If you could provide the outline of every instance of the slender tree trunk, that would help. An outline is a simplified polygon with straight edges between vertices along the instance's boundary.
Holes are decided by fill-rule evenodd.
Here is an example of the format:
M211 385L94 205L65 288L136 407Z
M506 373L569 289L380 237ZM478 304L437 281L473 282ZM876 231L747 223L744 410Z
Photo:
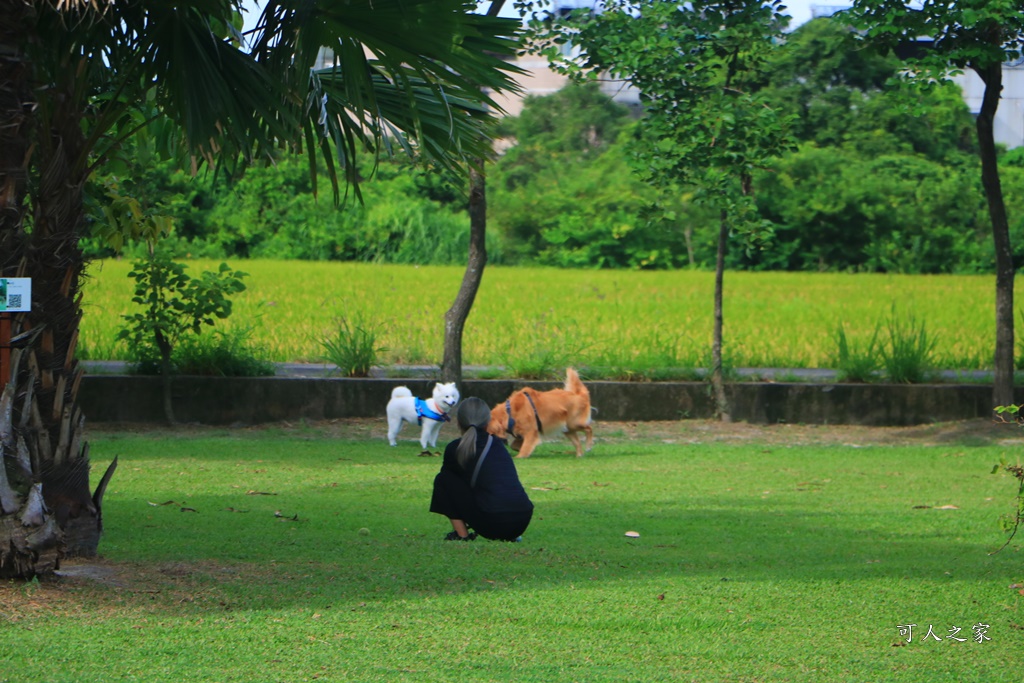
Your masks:
M688 221L683 231L683 238L686 242L686 263L692 268L696 267L697 263L697 260L693 253L693 227Z
M714 314L711 383L718 413L720 420L727 423L731 421L730 409L724 385L722 352L723 340L723 287L725 258L728 236L728 214L723 210L720 216L720 227L717 250L714 298Z
M470 219L470 241L467 266L460 288L455 300L445 316L444 356L441 368L442 382L462 383L462 343L464 328L480 285L487 260L486 247L486 180L484 171L486 160L482 158L478 160L479 167L469 166L470 190L468 208ZM505 0L492 0L486 16L497 17L504 5Z
M460 288L455 300L445 316L445 330L444 355L441 371L442 381L462 383L462 340L464 328L480 285L487 259L485 242L486 232L486 186L482 159L479 168L470 169L470 193L469 197L470 239L468 262Z
M176 425L177 423L173 409L172 376L173 367L171 357L173 349L169 342L158 330L156 333L156 341L161 357L161 372L162 394L165 417L169 425Z
M982 181L987 201L992 228L996 262L996 338L994 360L994 379L993 406L1011 405L1014 401L1014 312L1013 308L1014 268L1007 214L1000 181L994 137L994 121L1002 89L1002 65L997 63L985 68L975 68L985 85L981 110L976 120L976 127L982 167Z

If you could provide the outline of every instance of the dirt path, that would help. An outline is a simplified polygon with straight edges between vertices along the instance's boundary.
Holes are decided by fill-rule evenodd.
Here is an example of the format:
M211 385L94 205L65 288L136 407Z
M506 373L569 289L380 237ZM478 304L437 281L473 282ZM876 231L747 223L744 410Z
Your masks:
M650 439L688 443L715 442L789 444L841 443L863 445L873 444L910 445L962 444L967 445L1024 444L1024 431L1015 425L978 419L908 427L881 427L810 425L762 425L743 423L724 424L714 420L697 420L634 422L595 422L595 436L598 441L617 442L639 439ZM257 434L261 432L310 437L353 439L384 439L387 427L384 419L357 419L353 418L314 422L282 423L229 429L236 432ZM107 432L145 432L150 434L195 435L224 433L229 428L189 425L170 430L161 426L105 425L90 429L93 439ZM406 425L400 438L415 441L418 433L412 426ZM455 427L446 424L440 439L448 440L456 436Z

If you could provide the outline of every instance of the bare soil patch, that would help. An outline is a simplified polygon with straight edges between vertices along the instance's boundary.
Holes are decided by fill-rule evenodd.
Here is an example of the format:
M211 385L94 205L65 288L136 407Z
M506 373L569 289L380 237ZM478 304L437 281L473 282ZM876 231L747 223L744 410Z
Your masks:
M981 419L904 427L874 427L851 425L754 424L742 422L724 423L713 420L598 422L594 424L595 440L612 443L636 440L653 440L684 443L730 442L802 445L813 444L895 445L987 445L1024 443L1024 433L1014 424ZM294 436L298 438L325 438L363 440L385 440L387 428L385 418L348 418L324 421L283 422L256 426L240 426L232 428L184 425L171 429L165 426L115 425L105 424L92 430L94 438L106 432L131 432L157 435L198 436L229 432L258 435L264 433ZM416 441L419 433L415 426L406 425L400 435L402 441ZM456 427L447 423L441 433L441 441L457 437Z

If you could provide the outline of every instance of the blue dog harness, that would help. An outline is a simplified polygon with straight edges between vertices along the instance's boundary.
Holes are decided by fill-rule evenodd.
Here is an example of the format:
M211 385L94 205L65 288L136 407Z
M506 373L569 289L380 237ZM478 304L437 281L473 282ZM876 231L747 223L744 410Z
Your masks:
M516 422L512 415L510 400L506 400L505 405L508 418L508 423L506 431L515 438L519 438L519 437L514 430ZM523 392L530 404L534 414L538 431L538 433L543 434L543 427L537 410L533 400L529 393Z
M445 422L450 421L450 416L446 413L435 412L429 408L425 400L418 398L414 398L415 411L417 415L417 420L418 424L422 425L422 419L427 418L432 420Z

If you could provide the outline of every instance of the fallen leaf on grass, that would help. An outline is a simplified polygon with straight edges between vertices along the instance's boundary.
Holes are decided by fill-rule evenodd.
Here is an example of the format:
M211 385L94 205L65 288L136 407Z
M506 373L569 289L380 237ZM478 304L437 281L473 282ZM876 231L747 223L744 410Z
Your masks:
M232 507L229 507L225 509L230 512L241 513L246 513L250 511L248 510L242 510L236 509Z
M298 521L299 519L297 514L291 517L287 517L279 511L275 511L274 516L281 519L283 521Z
M268 496L277 495L277 493L269 492L262 492L253 490L249 490L245 495L264 495Z
M199 512L195 509L190 507L181 507L180 510L182 512Z
M609 483L600 483L596 481L592 483L594 484L593 485L597 487L606 487L612 485Z
M959 509L958 506L952 505L941 505L943 506L938 506L934 509L947 510L954 510Z
M625 536L631 538L638 538L640 537L640 533L635 531L627 531L626 533L625 531Z
M171 505L175 503L175 501L171 500L170 500L163 503L156 503L147 501L150 506L154 506L155 507Z

